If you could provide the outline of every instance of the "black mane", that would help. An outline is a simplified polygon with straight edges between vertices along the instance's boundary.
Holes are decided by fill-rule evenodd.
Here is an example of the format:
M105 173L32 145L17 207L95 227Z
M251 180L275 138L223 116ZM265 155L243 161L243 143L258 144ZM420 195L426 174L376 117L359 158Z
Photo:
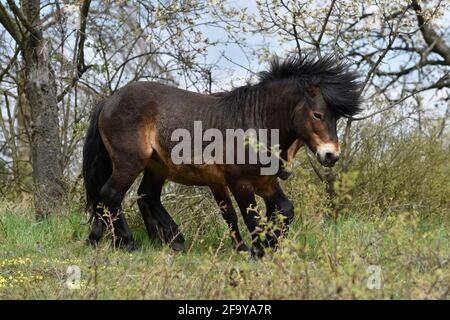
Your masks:
M358 79L360 75L350 70L350 65L342 60L340 60L333 55L318 58L306 55L291 57L283 61L276 57L271 61L271 65L269 71L259 73L260 84L261 83L286 79L291 79L298 82L298 83L304 91L306 85L315 85L319 87L324 98L327 104L334 112L340 116L351 116L361 111L359 106L361 102L361 83Z
M278 57L274 57L270 64L270 69L259 73L259 82L255 85L246 85L235 89L229 92L215 94L229 103L233 102L236 103L245 99L245 95L269 83L279 81L294 81L299 90L299 94L303 95L307 94L307 85L313 85L319 87L322 95L328 107L332 109L338 116L353 116L362 110L360 108L362 83L358 80L359 76L356 72L350 70L350 65L332 55L322 57L318 57L305 55L290 57L282 61Z

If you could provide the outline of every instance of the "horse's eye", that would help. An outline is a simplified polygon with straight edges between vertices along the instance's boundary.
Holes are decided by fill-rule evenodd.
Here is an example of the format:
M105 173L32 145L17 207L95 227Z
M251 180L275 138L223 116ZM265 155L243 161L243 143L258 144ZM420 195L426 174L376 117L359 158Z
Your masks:
M313 117L317 120L321 120L319 121L323 120L323 115L321 113L313 112Z

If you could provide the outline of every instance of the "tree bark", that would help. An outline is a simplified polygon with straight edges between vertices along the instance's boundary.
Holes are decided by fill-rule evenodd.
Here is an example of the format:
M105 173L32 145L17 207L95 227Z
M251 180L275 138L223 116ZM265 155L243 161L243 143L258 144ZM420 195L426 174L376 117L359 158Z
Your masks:
M31 148L30 150L31 142L31 133L30 129L31 125L31 111L25 92L25 77L24 70L21 70L17 76L17 95L15 113L15 118L17 119L16 130L15 129L16 134L19 177L18 177L19 181L15 180L19 190L23 190L27 192L31 192L33 184L32 177Z
M55 76L49 62L49 44L42 36L40 13L40 0L23 0L22 11L29 25L34 30L28 30L24 45L23 56L25 63L25 92L31 111L32 126L31 131L31 152L34 187L33 193L37 218L44 217L58 206L63 192L63 186L61 160L61 145L59 137L59 128L57 94Z

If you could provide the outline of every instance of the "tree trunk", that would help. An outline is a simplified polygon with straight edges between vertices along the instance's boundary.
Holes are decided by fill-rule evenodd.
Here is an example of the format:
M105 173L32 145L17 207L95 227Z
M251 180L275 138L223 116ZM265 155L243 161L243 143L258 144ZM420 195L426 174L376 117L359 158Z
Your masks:
M17 141L16 139L17 149L19 177L18 175L19 182L16 180L17 185L19 186L19 190L24 190L28 192L31 192L33 184L32 177L31 150L30 151L31 141L31 134L30 130L31 124L31 111L25 92L25 82L26 76L23 71L18 72L17 92L17 96L15 112L15 118L17 119L16 132Z
M23 0L23 11L27 20L36 32L29 33L25 41L25 47L23 53L25 64L25 93L30 106L32 126L31 131L31 152L34 188L33 193L37 218L41 218L46 215L59 204L63 189L61 158L61 146L59 136L59 128L57 98L55 76L51 68L48 54L50 50L49 45L42 37L40 15L40 0Z

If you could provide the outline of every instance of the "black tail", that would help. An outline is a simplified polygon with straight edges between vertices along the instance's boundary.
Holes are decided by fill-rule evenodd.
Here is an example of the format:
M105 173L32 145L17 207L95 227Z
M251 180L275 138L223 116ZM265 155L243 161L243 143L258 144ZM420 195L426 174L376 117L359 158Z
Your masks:
M112 174L112 163L99 133L98 122L99 115L103 107L103 102L100 102L95 108L91 116L83 150L83 158L82 171L84 179L84 183L86 192L86 208L91 214L92 218L100 201L100 190Z

